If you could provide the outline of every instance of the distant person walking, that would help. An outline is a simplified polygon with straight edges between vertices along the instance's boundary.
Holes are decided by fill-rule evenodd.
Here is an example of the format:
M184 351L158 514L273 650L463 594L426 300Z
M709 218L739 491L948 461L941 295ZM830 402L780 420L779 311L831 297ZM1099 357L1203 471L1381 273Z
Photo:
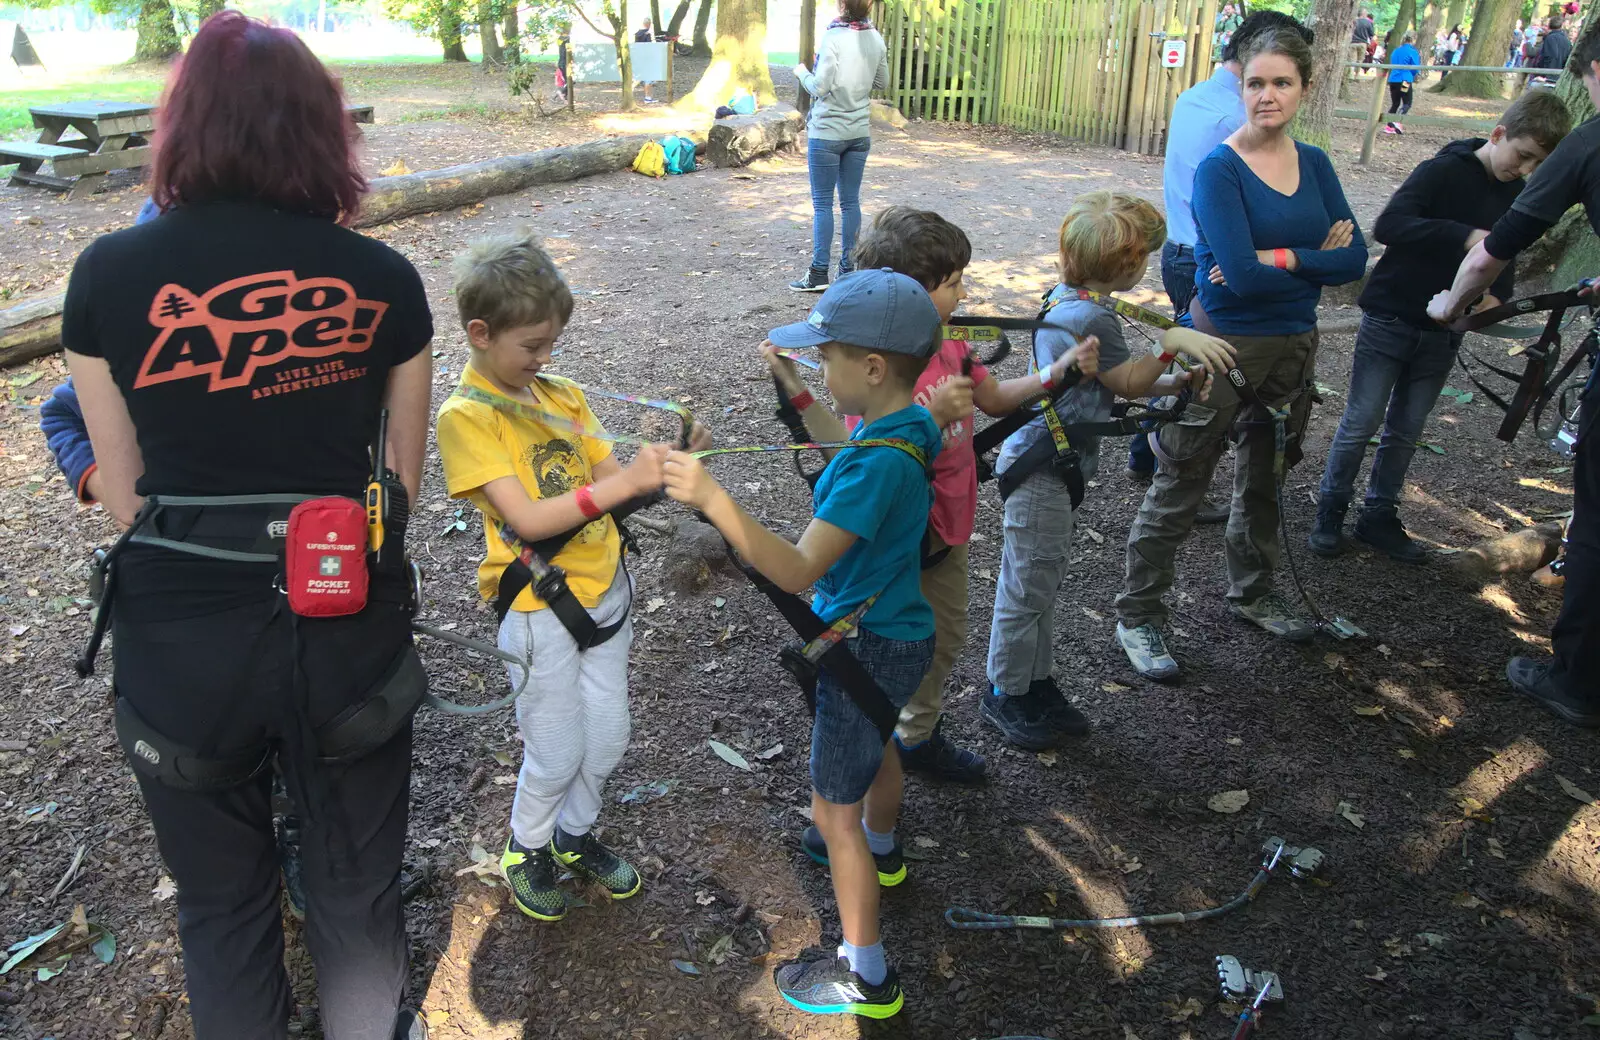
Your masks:
M830 23L821 41L813 70L796 64L794 74L812 99L808 120L808 169L813 208L812 254L808 272L788 286L795 292L820 292L829 286L834 222L834 197L837 190L842 221L839 273L841 277L853 270L853 251L860 225L860 190L871 145L870 92L888 85L888 67L885 41L869 20L871 0L838 0L839 17Z
M1522 48L1525 36L1523 19L1517 19L1514 28L1508 53L1507 68L1521 67Z
M1222 11L1217 17L1214 23L1213 50L1218 53L1229 44L1243 21L1242 16L1238 13L1234 4L1229 3L1224 5Z
M1409 112L1412 103L1416 78L1420 69L1420 55L1415 46L1416 36L1415 31L1407 31L1404 35L1402 45L1395 50L1388 64L1409 68L1394 68L1389 73L1388 84L1391 101L1389 115L1402 117ZM1384 132L1391 135L1402 134L1404 130L1400 120L1391 118L1385 125Z
M633 39L635 43L655 43L658 37L653 31L653 24L650 18L644 18L640 29L634 33ZM644 87L643 103L653 104L657 101L652 94L653 81L642 81L638 83Z
M1551 70L1551 75L1532 77L1548 84L1553 83L1567 63L1572 53L1572 43L1564 28L1564 18L1560 15L1552 15L1547 22L1547 31L1543 36L1533 63L1535 67L1546 70Z

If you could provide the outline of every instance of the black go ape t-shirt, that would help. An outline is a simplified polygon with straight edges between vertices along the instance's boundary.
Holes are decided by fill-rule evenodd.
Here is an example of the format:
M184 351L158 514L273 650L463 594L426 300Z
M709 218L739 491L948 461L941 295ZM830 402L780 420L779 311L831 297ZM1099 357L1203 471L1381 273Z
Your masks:
M390 247L322 218L285 213L259 204L228 202L180 207L153 221L99 238L79 256L69 283L63 314L62 343L73 353L104 358L128 405L146 470L135 486L140 495L337 494L359 497L371 473L369 455L390 370L415 356L432 340L432 319L422 283L413 266ZM169 551L148 549L126 555L118 595L159 602L159 614L207 613L254 598L262 589L260 567L213 561Z
M1578 126L1562 140L1535 172L1508 212L1497 221L1484 245L1487 252L1499 260L1509 260L1531 245L1561 218L1573 205L1582 204L1593 230L1600 236L1600 117L1595 117Z

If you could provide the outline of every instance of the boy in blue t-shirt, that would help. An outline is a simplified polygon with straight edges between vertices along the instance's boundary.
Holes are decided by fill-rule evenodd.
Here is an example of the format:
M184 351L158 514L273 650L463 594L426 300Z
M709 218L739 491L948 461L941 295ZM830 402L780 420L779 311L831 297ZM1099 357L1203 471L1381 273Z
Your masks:
M737 505L691 455L674 451L665 463L666 489L673 498L700 510L750 565L779 587L794 594L815 585L812 609L828 624L860 614L845 644L897 710L908 701L932 663L934 615L920 588L921 544L931 504L928 470L941 445L941 432L927 409L912 402L917 379L941 344L940 316L927 291L912 278L885 269L857 272L831 285L806 321L771 331L770 340L779 347L817 347L823 355L825 381L840 412L863 417L851 440L893 440L899 444L840 449L815 485L813 520L796 545L768 530ZM899 884L906 872L894 831L904 785L900 761L824 661L817 685L810 760L815 828L805 836L807 852L829 864L845 939L837 958L781 964L773 975L783 998L804 1012L889 1018L904 1006L898 978L885 959L879 933L879 886Z

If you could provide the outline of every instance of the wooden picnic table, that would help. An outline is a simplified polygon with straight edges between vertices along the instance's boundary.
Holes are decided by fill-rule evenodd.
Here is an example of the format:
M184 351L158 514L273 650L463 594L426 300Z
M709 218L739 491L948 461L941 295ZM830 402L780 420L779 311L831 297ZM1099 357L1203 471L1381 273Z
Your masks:
M35 127L41 131L38 142L0 142L0 165L15 161L18 166L11 179L12 185L33 184L67 191L70 199L93 194L111 171L146 166L150 160L155 108L151 103L88 100L29 108ZM373 105L345 105L354 123L373 123ZM70 129L82 136L62 139ZM44 163L50 163L50 173L39 172Z

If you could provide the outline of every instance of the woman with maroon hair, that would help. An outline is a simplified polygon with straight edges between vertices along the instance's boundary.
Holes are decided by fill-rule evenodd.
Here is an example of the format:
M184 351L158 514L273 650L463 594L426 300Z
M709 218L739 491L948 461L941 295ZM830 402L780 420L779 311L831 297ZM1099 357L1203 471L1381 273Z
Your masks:
M404 531L391 528L386 551L370 555L360 499L374 469L368 453L387 410L386 462L409 500L420 484L429 408L431 315L419 275L400 254L347 228L366 186L353 151L356 135L335 80L295 35L226 10L205 22L171 80L160 116L153 190L162 218L97 239L78 259L68 287L62 335L94 449L105 507L132 530L115 551L110 583L117 731L142 790L163 858L178 887L179 924L196 1038L283 1039L292 1000L286 976L270 793L274 758L301 816L307 943L316 965L324 1033L331 1040L381 1040L413 1034L414 1015L399 1011L407 963L399 884L410 776L411 714L424 682L409 636L410 588L397 553ZM299 538L290 507L312 498L344 527ZM308 604L311 593L343 596L337 617Z

